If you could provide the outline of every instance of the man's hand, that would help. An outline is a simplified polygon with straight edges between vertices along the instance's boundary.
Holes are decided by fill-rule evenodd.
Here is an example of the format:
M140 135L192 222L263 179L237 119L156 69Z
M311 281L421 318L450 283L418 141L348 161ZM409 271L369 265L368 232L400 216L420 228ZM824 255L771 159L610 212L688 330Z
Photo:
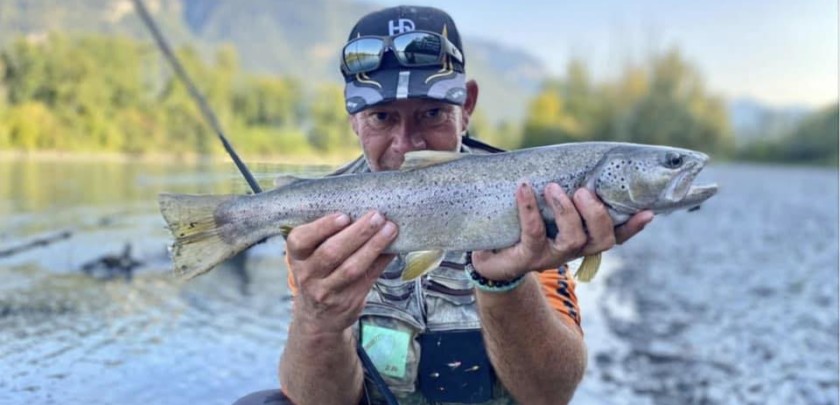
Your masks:
M579 257L599 253L625 242L643 229L653 218L652 211L643 211L634 215L628 222L615 229L612 220L604 204L585 189L576 190L573 202L558 184L552 182L544 189L544 196L554 214L558 232L554 240L547 238L545 226L537 204L537 199L533 188L528 183L524 182L517 188L516 197L521 228L520 242L513 246L497 252L487 251L474 252L472 258L476 270L486 278L500 280L511 279L532 271L558 267Z
M378 277L395 256L381 253L396 238L398 231L396 225L377 212L370 212L353 223L346 214L335 214L326 216L315 221L295 228L288 236L286 246L291 271L298 289L294 309L294 322L309 333L318 334L340 334L356 322L363 308L367 294Z

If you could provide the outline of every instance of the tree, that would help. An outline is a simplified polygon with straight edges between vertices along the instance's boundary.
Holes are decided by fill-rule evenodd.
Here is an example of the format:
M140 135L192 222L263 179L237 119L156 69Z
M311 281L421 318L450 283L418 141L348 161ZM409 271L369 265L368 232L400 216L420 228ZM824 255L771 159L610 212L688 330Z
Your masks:
M317 91L310 105L309 115L311 119L308 134L308 138L312 147L320 151L339 151L356 150L357 142L347 122L347 115L344 105L343 90L337 85L322 85Z
M583 134L580 120L568 111L567 103L562 94L565 85L559 81L551 81L544 84L543 89L532 101L529 106L522 138L522 146L536 146L563 142L580 141Z
M797 162L812 163L828 163L838 165L838 134L840 130L838 126L839 115L836 102L833 106L827 107L809 115L792 131L782 139L780 146L781 152L786 160Z
M702 79L698 72L685 61L678 50L674 49L652 59L649 90L631 109L625 125L620 127L625 133L618 135L623 139L634 142L660 144L689 148L711 152L730 153L733 143L727 115L722 102L719 98L708 96L705 91Z
M15 147L20 149L29 151L39 149L54 149L55 134L57 130L56 119L48 108L42 103L35 101L31 101L14 106L8 113L7 120L8 139L10 144Z
M650 59L647 67L627 66L616 82L593 83L584 64L577 60L570 61L564 78L546 82L540 92L530 103L522 141L524 147L553 143L595 140L635 142L679 146L713 152L729 152L732 147L732 138L724 105L720 98L706 94L701 76L675 49Z

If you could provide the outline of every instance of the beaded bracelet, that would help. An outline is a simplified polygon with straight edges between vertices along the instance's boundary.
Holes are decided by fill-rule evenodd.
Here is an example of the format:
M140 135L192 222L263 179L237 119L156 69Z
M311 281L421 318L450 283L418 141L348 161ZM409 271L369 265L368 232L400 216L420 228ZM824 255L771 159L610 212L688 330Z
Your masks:
M472 263L467 263L465 267L465 271L475 288L488 292L493 292L497 293L509 291L519 286L524 281L524 276L519 276L510 280L492 280L485 277L478 273L473 266Z

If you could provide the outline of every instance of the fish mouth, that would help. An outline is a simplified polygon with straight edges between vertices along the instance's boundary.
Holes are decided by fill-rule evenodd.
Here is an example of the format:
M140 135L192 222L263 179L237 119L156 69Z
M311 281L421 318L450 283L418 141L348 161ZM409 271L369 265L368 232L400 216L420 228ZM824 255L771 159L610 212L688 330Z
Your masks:
M714 183L706 185L693 185L690 187L688 192L681 202L681 205L686 208L693 208L698 206L703 202L717 193L718 189L718 185Z
M704 201L716 194L718 190L718 184L697 185L693 184L697 176L701 172L709 158L706 154L696 153L695 158L683 172L678 174L670 183L664 191L662 200L669 211L684 208L693 208L700 205Z

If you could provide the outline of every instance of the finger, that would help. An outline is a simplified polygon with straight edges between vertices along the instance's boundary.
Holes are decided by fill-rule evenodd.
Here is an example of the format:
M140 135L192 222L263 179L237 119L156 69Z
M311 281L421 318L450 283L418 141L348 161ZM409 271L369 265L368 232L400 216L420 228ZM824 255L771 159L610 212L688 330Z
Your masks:
M395 254L383 254L376 258L373 263L365 273L365 275L354 284L350 284L348 289L341 291L334 291L331 296L337 299L347 300L351 307L358 308L364 307L366 298L368 293L371 289L376 281L387 268L389 264L393 261L396 256Z
M518 216L521 227L520 242L513 246L499 250L489 250L473 252L472 256L474 265L481 268L484 275L491 278L504 279L514 277L521 269L529 267L542 259L538 257L543 255L546 248L546 230L533 187L526 181L522 181L516 189L516 199Z
M641 231L652 221L654 216L653 212L648 210L649 211L643 211L636 214L628 220L628 222L615 229L615 235L617 244L622 244Z
M378 260L382 261L381 257L383 252L397 236L398 232L396 225L389 221L374 235L362 246L351 254L337 269L328 276L324 280L329 289L337 291L357 283L365 284L364 281L378 278L379 274L372 275L371 272L375 273L384 271L384 267L380 268L374 268Z
M577 209L572 201L561 187L555 183L551 183L546 188L545 192L547 200L554 214L556 225L558 229L558 233L555 238L552 247L555 252L555 256L569 257L577 255L587 242L587 238L581 217Z
M377 258L366 272L367 290L378 279L387 268L389 264L393 261L396 256L395 254L384 254L377 257Z
M603 203L599 200L587 189L581 188L574 195L574 202L576 207L580 213L589 236L589 240L583 251L584 254L594 254L608 249L615 245L615 235L612 220Z
M383 215L375 211L371 211L363 216L348 227L329 238L320 245L312 254L308 259L318 264L319 273L325 276L335 270L370 239L377 234L386 222Z
M471 260L474 265L476 265L479 263L483 263L498 255L503 253L511 248L495 252L488 250L475 251L471 253Z
M529 251L542 250L539 248L545 245L546 233L545 225L541 216L534 189L527 181L522 181L517 189L516 198L519 219L521 226L521 245Z
M351 221L348 215L341 213L328 215L306 224L295 227L288 236L286 242L286 250L291 260L303 260L310 256L320 244L328 238L346 227Z

